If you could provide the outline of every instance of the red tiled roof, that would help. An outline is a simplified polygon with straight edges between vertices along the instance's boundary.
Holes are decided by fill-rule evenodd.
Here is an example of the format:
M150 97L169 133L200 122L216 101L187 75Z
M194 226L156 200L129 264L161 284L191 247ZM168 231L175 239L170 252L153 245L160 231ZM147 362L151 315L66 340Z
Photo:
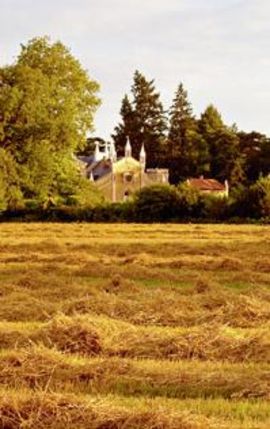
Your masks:
M190 185L202 191L225 191L226 189L225 185L221 183L215 179L194 178L189 178L188 181Z

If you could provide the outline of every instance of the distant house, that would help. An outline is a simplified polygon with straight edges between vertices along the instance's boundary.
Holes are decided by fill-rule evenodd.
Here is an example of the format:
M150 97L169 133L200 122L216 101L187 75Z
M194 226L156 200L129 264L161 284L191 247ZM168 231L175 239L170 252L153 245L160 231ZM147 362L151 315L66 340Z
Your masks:
M215 179L207 179L202 176L199 178L191 178L187 179L187 183L192 187L198 190L200 193L207 194L224 197L228 197L229 193L229 187L228 182L226 179L224 183L222 183Z
M168 169L146 169L146 153L143 145L140 152L140 159L138 160L132 157L132 148L128 139L125 149L125 156L118 159L115 147L113 143L107 143L102 151L101 144L97 140L95 151L91 157L79 156L80 165L88 179L92 181L103 194L106 199L113 202L117 202L124 201L137 191L144 187L155 184L168 183Z

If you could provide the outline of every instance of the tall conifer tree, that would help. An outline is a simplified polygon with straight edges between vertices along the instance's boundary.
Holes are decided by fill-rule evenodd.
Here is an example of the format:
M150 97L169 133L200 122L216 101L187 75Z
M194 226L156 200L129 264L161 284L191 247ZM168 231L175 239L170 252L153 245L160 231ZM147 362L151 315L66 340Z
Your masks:
M169 148L168 153L168 163L170 171L170 180L172 183L176 183L190 176L195 176L206 173L209 168L209 156L207 144L200 134L198 129L198 125L192 111L192 107L188 99L188 94L181 82L176 92L170 111L170 122L168 140L168 144Z
M120 113L123 121L115 128L115 132L112 136L120 152L123 151L124 145L129 136L131 143L134 157L138 158L142 144L144 144L147 156L147 167L155 167L162 164L164 155L166 135L165 134L167 126L164 110L161 102L159 93L156 91L153 80L149 81L137 70L134 75L134 81L131 90L132 96L132 102L130 103L127 96L124 97Z
M124 148L128 137L133 140L134 131L134 111L127 94L123 98L121 107L120 114L122 118L122 122L118 124L115 128L115 132L112 137L113 137L118 155L123 156L124 154Z

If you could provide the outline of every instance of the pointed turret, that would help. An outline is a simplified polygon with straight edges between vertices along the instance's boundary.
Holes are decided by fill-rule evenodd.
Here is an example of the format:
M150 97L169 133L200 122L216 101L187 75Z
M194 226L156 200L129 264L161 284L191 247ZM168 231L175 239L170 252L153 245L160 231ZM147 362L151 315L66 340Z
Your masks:
M129 138L128 137L127 142L125 148L125 155L126 159L127 157L131 157L132 155L132 150Z
M143 143L141 148L140 155L140 163L143 169L145 169L146 163L146 154L144 145Z
M110 145L110 158L112 162L116 162L117 160L117 155L114 142L111 142Z
M99 143L97 140L95 143L94 161L96 162L100 161L103 157L103 154L100 152L100 148Z

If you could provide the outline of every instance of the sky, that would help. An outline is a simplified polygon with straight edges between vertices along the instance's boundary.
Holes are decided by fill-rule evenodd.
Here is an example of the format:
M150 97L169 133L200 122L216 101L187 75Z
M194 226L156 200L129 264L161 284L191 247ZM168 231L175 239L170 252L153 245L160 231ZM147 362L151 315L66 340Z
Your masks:
M120 119L119 112L124 94L129 93L136 68L149 79L154 79L165 109L169 109L179 82L183 83L188 92L190 101L197 116L212 102L222 114L224 121L229 125L236 123L240 130L249 131L255 130L270 135L270 0L264 0L4 0L0 0L0 66L14 62L20 50L20 45L35 37L47 35L54 41L59 40L70 49L72 53L89 72L89 75L100 83L102 104L95 117L95 135L108 139Z

